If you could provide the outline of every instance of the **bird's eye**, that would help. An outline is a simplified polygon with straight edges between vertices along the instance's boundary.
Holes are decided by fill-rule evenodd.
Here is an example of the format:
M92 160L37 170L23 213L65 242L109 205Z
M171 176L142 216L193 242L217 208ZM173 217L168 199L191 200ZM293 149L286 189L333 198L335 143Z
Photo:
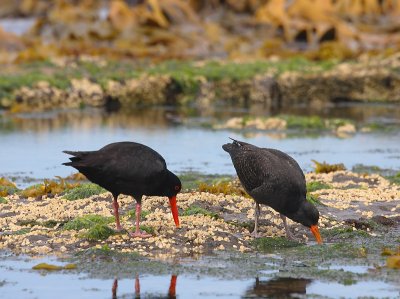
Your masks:
M176 191L179 191L180 190L180 186L176 185L175 188Z

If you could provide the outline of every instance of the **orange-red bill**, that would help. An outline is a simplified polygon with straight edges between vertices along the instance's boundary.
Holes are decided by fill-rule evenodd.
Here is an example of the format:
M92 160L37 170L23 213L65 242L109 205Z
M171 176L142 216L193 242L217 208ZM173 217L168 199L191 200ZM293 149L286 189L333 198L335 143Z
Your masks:
M176 196L173 196L169 198L171 210L174 220L175 223L178 228L180 227L178 215L178 211L177 204Z
M322 244L322 239L317 225L312 225L310 228L311 231L315 237L318 243L318 244Z

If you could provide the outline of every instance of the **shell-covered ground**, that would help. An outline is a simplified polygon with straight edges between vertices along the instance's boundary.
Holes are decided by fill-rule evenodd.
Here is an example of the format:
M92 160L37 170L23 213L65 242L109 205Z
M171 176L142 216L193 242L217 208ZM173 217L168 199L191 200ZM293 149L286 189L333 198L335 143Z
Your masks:
M111 194L107 193L70 201L61 196L34 198L25 198L16 194L6 197L6 202L0 204L0 250L7 249L17 253L36 254L55 254L74 253L92 248L110 251L127 252L135 252L144 256L160 258L173 255L187 255L225 250L246 252L255 250L253 239L250 235L254 225L254 201L250 198L234 194L228 195L194 191L178 194L178 201L181 229L175 228L167 198L159 197L143 197L141 227L151 233L153 237L142 239L130 237L127 232L114 232L115 224L113 219ZM334 242L341 238L353 235L373 236L384 233L376 227L398 230L400 223L400 186L392 183L377 174L358 174L346 171L338 171L328 174L306 173L307 182L314 182L315 191L309 192L321 214L319 225L324 242ZM262 205L259 230L262 237L285 237L282 222L278 214L268 207ZM134 202L131 197L120 195L119 200L122 225L131 232L134 225ZM299 242L313 244L315 241L308 228L289 220L290 229Z

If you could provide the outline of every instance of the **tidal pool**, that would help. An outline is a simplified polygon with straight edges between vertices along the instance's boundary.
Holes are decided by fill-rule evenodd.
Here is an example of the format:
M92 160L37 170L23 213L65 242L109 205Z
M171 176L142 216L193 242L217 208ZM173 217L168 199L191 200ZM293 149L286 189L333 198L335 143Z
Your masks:
M0 176L15 177L20 178L24 176L39 179L57 176L66 176L75 171L71 168L60 165L69 159L62 150L95 150L111 142L130 140L143 143L155 149L164 156L170 169L175 172L195 171L207 174L235 174L228 155L220 147L231 137L264 147L276 148L291 154L305 171L311 171L313 166L312 159L334 163L344 163L350 170L355 164L377 165L382 168L400 169L400 130L393 130L389 132L358 133L348 138L340 138L328 133L309 135L299 134L289 137L272 132L250 131L243 132L226 130L214 130L197 125L205 119L212 120L223 120L236 115L242 115L249 112L238 110L213 112L208 115L202 115L197 112L191 115L186 112L183 116L173 108L157 107L126 112L110 113L97 109L59 111L37 114L28 114L11 116L3 115L0 119L1 146L0 151ZM394 116L388 112L381 115L380 119L387 119Z
M286 277L279 277L279 273L267 275L264 271L254 274L243 274L233 278L228 275L216 275L194 274L181 269L173 271L169 274L165 274L166 270L161 274L150 273L146 272L146 266L133 268L131 277L127 277L126 272L120 277L107 274L107 263L104 262L104 273L82 272L78 270L50 271L42 271L32 270L32 266L42 262L52 263L60 265L66 263L53 257L37 258L4 256L0 257L0 289L1 297L8 298L146 298L286 298L304 298L315 295L319 298L357 298L361 297L386 298L398 298L400 289L399 285L374 280L360 281L347 285L332 281ZM195 261L191 264L196 266L197 262L203 268L201 261ZM221 261L219 267L223 266L225 261ZM263 258L261 256L258 262L262 263ZM225 260L226 266L230 263Z

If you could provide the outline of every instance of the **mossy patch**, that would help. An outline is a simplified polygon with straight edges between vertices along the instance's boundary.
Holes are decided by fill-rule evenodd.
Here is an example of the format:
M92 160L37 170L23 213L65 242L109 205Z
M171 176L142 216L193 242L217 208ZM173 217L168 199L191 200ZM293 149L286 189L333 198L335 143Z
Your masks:
M6 198L0 196L0 204L7 204L8 202Z
M315 205L324 205L318 198L317 196L309 193L307 193L306 196L306 200L312 204Z
M307 192L313 192L318 190L327 189L331 189L332 187L332 186L326 183L317 181L311 181L313 182L309 182L306 184Z
M67 191L66 192L63 197L64 198L68 200L74 200L87 198L89 197L107 192L108 191L96 184L90 183L85 183L87 184L82 184L75 187L74 188Z
M348 119L338 118L331 118L325 120L325 127L328 128L332 129L336 129L339 127L350 124L354 124L354 121Z
M322 229L321 230L321 234L325 236L326 238L335 239L349 239L359 237L366 238L371 236L365 231L361 230L353 230L353 227L344 227L342 228Z
M282 115L278 117L281 118L285 120L287 125L288 130L289 129L299 129L308 130L306 129L313 130L320 130L325 129L325 125L324 122L321 117L317 116L304 116L286 115Z
M227 223L235 226L241 228L243 228L251 232L254 230L255 225L254 221L249 221L239 222L235 220L233 221L227 221Z
M114 230L105 224L97 224L92 227L85 233L84 232L83 237L91 241L100 240L104 240L108 238L110 236L114 234Z
M261 251L273 251L278 249L289 248L300 246L303 246L304 244L294 241L288 239L283 237L265 237L261 238L257 238L251 241L251 245L254 246L256 250Z
M75 219L71 220L65 224L63 228L67 230L74 230L89 229L97 225L105 225L114 221L114 217L106 217L98 215L85 215L85 216L75 218Z
M335 164L328 164L330 163L322 162L322 163L315 160L312 160L313 163L314 161L315 173L319 174L320 173L328 173L337 171L346 170L346 169L343 163Z
M218 214L207 210L201 207L194 205L191 206L183 212L182 216L199 215L203 215L208 216L214 219L218 219L219 217L219 215Z
M387 176L386 178L393 184L400 185L400 172L398 172L398 173L392 176Z
M35 226L41 226L49 228L53 228L54 227L58 224L63 224L66 222L59 222L55 220L49 220L41 222L36 220L30 219L21 219L16 222L17 225L24 226L32 227Z
M154 235L155 233L154 228L149 226L144 225L140 225L140 230L143 231L144 231L149 234Z
M23 228L21 229L16 231L11 234L15 235L23 235L29 233L31 229L29 228Z

